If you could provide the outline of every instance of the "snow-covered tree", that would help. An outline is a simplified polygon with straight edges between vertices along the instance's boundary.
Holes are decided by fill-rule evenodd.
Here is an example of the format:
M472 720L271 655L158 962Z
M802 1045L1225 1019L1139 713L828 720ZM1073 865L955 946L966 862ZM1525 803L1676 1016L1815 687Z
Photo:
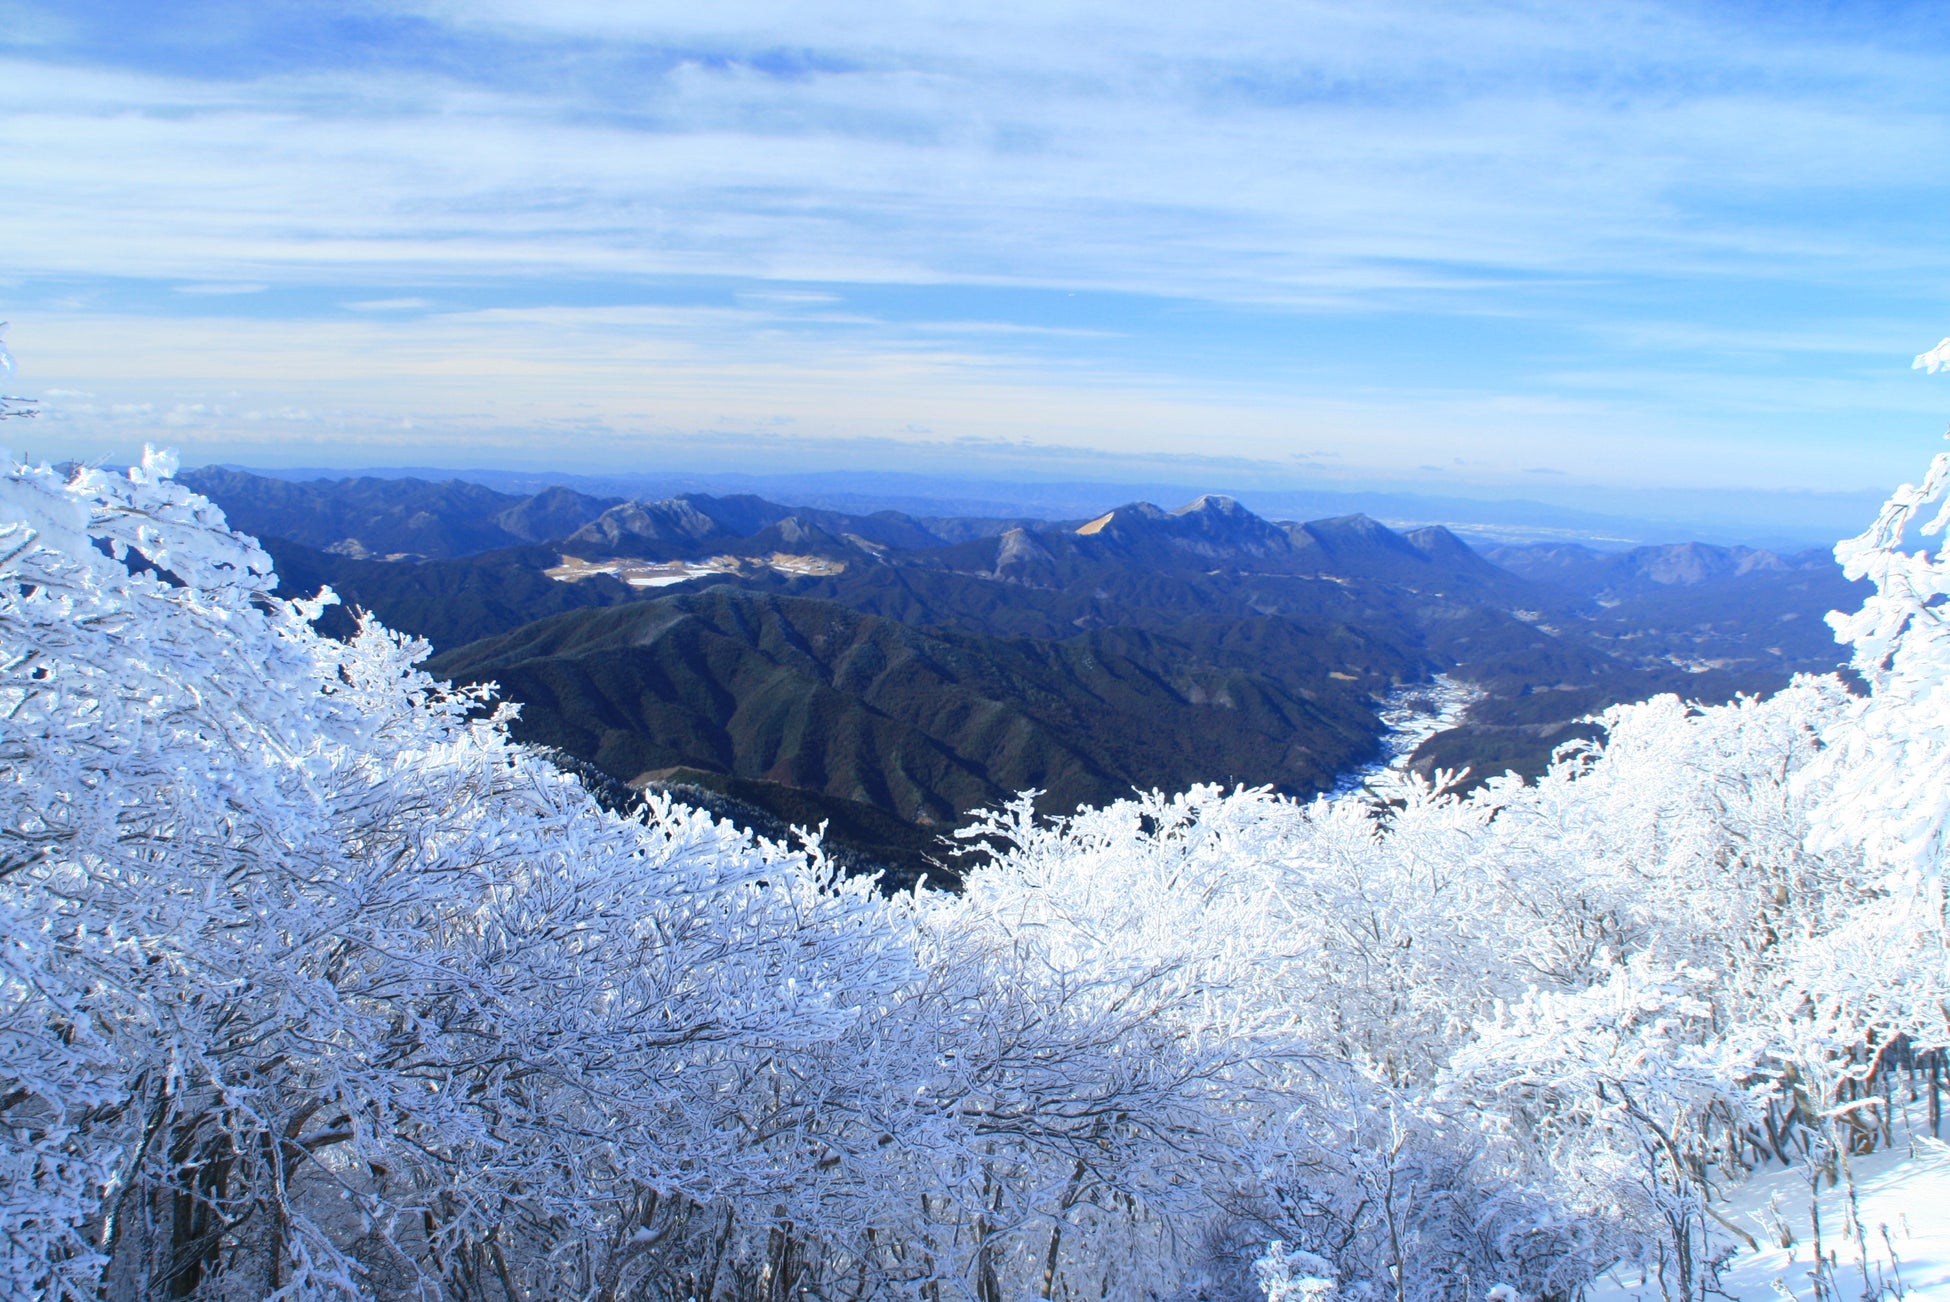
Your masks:
M1835 626L1855 648L1860 691L1830 676L1718 707L1665 698L1607 711L1604 744L1570 748L1534 783L1507 776L1464 794L1438 780L1312 803L1202 786L1039 821L1027 796L965 829L988 849L960 892L889 895L835 872L815 840L779 847L661 799L612 814L546 758L507 739L508 710L417 670L426 649L368 622L343 643L314 632L321 602L278 599L268 558L152 456L125 474L9 465L0 476L0 1183L0 1274L12 1293L74 1298L693 1299L1337 1298L1405 1302L1564 1298L1620 1262L1658 1276L1672 1298L1702 1298L1734 1232L1714 1215L1714 1193L1755 1163L1801 1161L1822 1181L1889 1136L1893 1076L1950 1048L1944 845L1950 748L1950 551L1904 551L1927 506L1950 498L1950 455L1837 554L1876 594Z
M789 1206L860 1136L854 1073L824 1070L873 1002L912 982L899 928L865 886L664 803L631 820L603 814L572 780L506 741L504 725L411 668L425 650L370 626L344 645L315 635L304 608L272 598L268 562L151 458L127 476L18 469L0 481L0 636L5 636L0 975L0 1159L11 1191L4 1214L8 1275L49 1292L247 1296L468 1288L486 1269L597 1278L631 1252L644 1205Z

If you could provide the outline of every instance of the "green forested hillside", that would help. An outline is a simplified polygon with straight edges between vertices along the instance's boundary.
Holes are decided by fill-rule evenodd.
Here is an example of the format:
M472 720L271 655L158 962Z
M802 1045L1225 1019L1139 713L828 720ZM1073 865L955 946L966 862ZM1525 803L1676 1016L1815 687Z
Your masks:
M562 490L516 499L463 485L361 480L286 485L232 472L205 472L206 487L247 523L289 525L304 538L266 537L288 594L332 586L343 600L322 626L343 634L359 608L434 644L438 673L494 681L525 713L519 731L626 783L703 788L749 826L830 821L836 842L909 875L925 867L933 832L1022 788L1039 788L1050 811L1113 799L1133 788L1231 780L1305 794L1329 786L1376 751L1379 695L1445 672L1479 692L1464 717L1421 745L1417 768L1538 774L1558 743L1595 734L1593 711L1665 692L1710 702L1780 688L1794 671L1832 669L1840 656L1821 615L1861 600L1829 558L1687 544L1610 553L1561 544L1489 549L1499 566L1439 526L1398 532L1362 515L1278 525L1213 496L1174 512L1135 502L1072 526L839 515L736 496L606 505ZM382 560L354 554L407 539L465 554ZM504 545L554 529L568 531L551 542Z
M705 592L559 616L438 655L429 668L456 681L493 680L524 708L518 734L585 759L625 781L684 767L779 783L874 805L921 824L942 824L1026 788L1044 791L1046 808L1066 810L1155 786L1171 789L1214 779L1312 792L1373 753L1376 728L1369 697L1421 667L1379 644L1314 642L1278 620L1156 631L1104 629L1066 641L991 637L956 629L922 630L825 601L719 587Z

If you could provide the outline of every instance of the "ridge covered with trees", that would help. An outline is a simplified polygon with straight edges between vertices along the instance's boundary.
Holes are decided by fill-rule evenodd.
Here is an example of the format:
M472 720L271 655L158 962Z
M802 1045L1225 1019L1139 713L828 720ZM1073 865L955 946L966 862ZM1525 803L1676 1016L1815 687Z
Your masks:
M340 594L320 627L347 637L358 608L434 644L436 678L489 684L523 709L514 736L553 746L622 785L719 793L714 806L751 830L822 821L850 864L951 876L940 832L1019 789L1038 788L1042 811L1060 813L1198 781L1240 782L1303 798L1332 788L1379 753L1379 698L1441 672L1468 686L1474 701L1412 759L1417 770L1541 773L1558 744L1596 737L1595 712L1671 690L1707 702L1781 689L1797 671L1831 672L1842 656L1820 616L1863 599L1826 552L1798 557L1689 543L1607 554L1558 543L1477 551L1440 526L1398 531L1361 515L1279 524L1212 494L1171 512L1139 501L1072 523L839 513L738 496L623 502L552 488L524 498L457 481L351 479L295 483L210 467L185 476L273 555L284 595Z

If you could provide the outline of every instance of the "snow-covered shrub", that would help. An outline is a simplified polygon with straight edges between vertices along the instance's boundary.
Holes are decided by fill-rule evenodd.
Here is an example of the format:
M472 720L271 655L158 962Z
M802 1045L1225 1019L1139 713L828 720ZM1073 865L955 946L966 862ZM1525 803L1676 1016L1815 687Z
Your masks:
M1899 1033L1912 1045L1939 1050L1950 1045L1950 918L1946 918L1946 835L1950 829L1950 661L1950 537L1935 549L1905 550L1912 530L1928 538L1950 525L1950 453L1937 455L1921 485L1902 485L1867 532L1837 546L1836 554L1850 578L1869 578L1876 588L1858 612L1830 615L1838 637L1854 645L1854 667L1871 688L1825 736L1830 747L1817 776L1830 788L1815 806L1814 843L1862 855L1873 887L1803 946L1797 984L1808 991L1814 1020L1837 1051L1860 1027L1875 1026L1889 1039Z
M1605 744L1569 750L1535 783L1505 777L1467 794L1410 780L1381 804L1196 787L1039 822L1026 798L966 829L993 851L960 893L883 897L805 848L772 846L663 800L621 817L506 735L507 714L414 668L425 649L367 622L347 643L314 632L318 604L277 599L266 556L152 458L125 474L12 466L0 475L0 1182L0 1284L45 1297L694 1299L1317 1298L1409 1302L1569 1297L1614 1263L1656 1271L1672 1298L1702 1298L1731 1233L1712 1213L1713 1193L1754 1163L1803 1159L1829 1180L1886 1135L1889 1070L1950 1046L1944 854L1950 751L1950 556L1901 550L1923 507L1950 494L1950 456L1838 555L1878 592L1838 624L1868 691L1809 677L1768 698L1704 708L1669 697L1607 711Z
M4 1270L14 1285L55 1295L204 1296L463 1294L491 1271L548 1294L616 1276L672 1207L720 1205L770 1226L799 1200L861 1175L851 1162L880 1143L879 1091L843 1061L866 1039L862 1011L915 984L896 916L864 887L666 804L633 821L607 816L568 778L507 742L503 726L411 668L425 650L368 625L348 644L317 637L303 608L272 598L268 561L152 458L126 476L17 468L0 479L0 750L6 776L0 826L0 1166L7 1179Z
M778 1297L809 1291L998 1298L1088 1274L1106 1297L1141 1297L1172 1275L1174 1227L1211 1206L1195 1168L1239 1169L1238 1134L1280 1087L1294 1020L1258 973L1231 965L1223 933L1107 935L1137 923L1130 901L1074 892L1038 922L1018 864L965 895L887 899L834 873L815 848L788 853L665 802L626 819L606 812L550 763L513 744L476 695L450 693L412 667L425 650L369 623L344 644L313 632L314 605L276 599L267 559L152 457L126 475L13 467L0 480L0 1028L0 1169L8 1179L2 1268L13 1291L84 1297ZM1178 919L1209 916L1210 901L1187 891Z

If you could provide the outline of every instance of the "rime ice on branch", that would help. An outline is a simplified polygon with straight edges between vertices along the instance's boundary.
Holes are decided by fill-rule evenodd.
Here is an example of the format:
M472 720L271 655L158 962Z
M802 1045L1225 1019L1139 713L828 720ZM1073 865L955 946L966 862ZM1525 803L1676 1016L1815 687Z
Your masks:
M367 622L344 644L312 630L321 603L279 599L266 556L153 454L126 474L11 466L0 476L0 1182L0 1279L12 1293L63 1297L909 1299L1291 1297L1438 1302L1568 1296L1619 1262L1654 1273L1670 1298L1704 1299L1739 1228L1721 1220L1713 1194L1760 1164L1789 1162L1845 1185L1852 1160L1898 1133L1904 1085L1916 1085L1916 1126L1932 1126L1950 1027L1943 878L1950 726L1949 558L1902 550L1907 532L1950 483L1946 458L1837 554L1877 595L1838 623L1870 693L1809 677L1770 698L1702 708L1668 697L1607 712L1605 745L1566 754L1535 784L1505 777L1463 796L1408 779L1384 803L1196 787L1039 822L1027 797L966 829L994 852L959 892L883 896L834 872L816 845L773 846L664 801L618 817L507 732L483 693L449 691L414 667L426 649ZM1821 1250L1872 1253L1861 1226L1826 1225Z

